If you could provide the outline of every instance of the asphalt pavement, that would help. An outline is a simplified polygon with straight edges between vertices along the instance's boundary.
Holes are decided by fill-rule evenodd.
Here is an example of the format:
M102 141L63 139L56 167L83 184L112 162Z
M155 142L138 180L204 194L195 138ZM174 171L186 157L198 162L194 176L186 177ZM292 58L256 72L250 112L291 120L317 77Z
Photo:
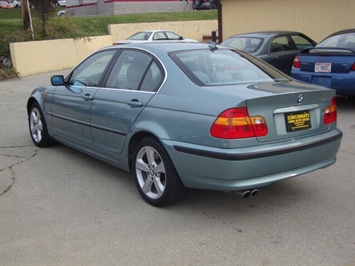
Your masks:
M133 179L129 174L60 144L41 149L33 145L28 130L26 107L27 98L35 87L49 83L51 75L69 73L64 70L0 82L0 265L331 265L348 266L355 264L355 101L347 99L338 98L338 126L344 134L337 162L330 167L260 189L258 196L246 199L231 193L187 189L181 201L167 208L155 208L145 203L138 194Z

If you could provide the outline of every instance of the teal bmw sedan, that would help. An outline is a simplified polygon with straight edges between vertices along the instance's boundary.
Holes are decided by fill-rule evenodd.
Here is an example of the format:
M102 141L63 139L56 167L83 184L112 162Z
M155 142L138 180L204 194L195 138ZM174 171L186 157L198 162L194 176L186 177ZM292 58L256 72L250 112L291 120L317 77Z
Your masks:
M183 194L184 188L192 188L225 191L243 191L245 196L255 193L260 187L330 166L335 162L343 134L337 127L337 111L335 94L333 90L296 81L249 54L211 43L158 43L126 44L104 48L92 54L71 71L66 77L59 75L51 77L51 84L34 89L28 100L27 105L30 137L36 146L45 147L57 142L64 144L132 173L139 193L147 203L159 207L177 202Z

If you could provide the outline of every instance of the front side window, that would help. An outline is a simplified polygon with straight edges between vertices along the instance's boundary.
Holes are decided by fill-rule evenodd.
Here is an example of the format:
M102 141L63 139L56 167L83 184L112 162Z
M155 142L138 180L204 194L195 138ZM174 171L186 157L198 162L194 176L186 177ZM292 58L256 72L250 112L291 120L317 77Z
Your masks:
M290 44L288 39L287 36L281 36L273 39L269 49L270 54L271 53L281 52L283 51L292 50L292 45Z
M69 84L77 86L83 86L98 87L100 80L103 75L106 68L114 55L117 52L113 50L107 50L96 53L87 59L78 66L72 73L68 82Z
M156 91L159 85L161 84L163 76L161 69L152 56L140 51L130 50L124 50L121 54L115 64L107 80L106 87L127 90L154 91Z
M205 50L182 51L169 54L172 58L191 80L197 84L203 86L231 85L244 83L287 80L287 78L278 72L268 67L266 64L252 56L244 52L235 52L225 49L220 49L213 51L207 49Z

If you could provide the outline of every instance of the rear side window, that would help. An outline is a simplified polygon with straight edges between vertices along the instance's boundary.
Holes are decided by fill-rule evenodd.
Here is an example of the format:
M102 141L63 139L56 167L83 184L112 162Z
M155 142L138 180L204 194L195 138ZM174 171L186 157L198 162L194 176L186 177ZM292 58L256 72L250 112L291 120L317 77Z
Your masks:
M210 86L229 85L247 83L253 83L278 80L288 80L284 76L268 67L261 61L243 52L238 53L225 49L218 49L213 51L205 49L207 50L204 50L183 51L169 54L172 58L192 81L199 85L206 86ZM266 68L269 72L265 72Z
M153 37L153 40L166 40L167 38L167 37L164 32L156 32Z
M130 50L124 50L120 55L118 59L115 63L106 83L106 87L127 90L133 90L148 91L152 92L157 90L162 81L163 74L161 69L152 56L140 51Z
M182 37L172 32L166 31L168 32L165 32L169 40L180 40L181 38Z
M305 49L309 47L313 47L315 45L312 42L303 37L299 35L291 35L291 39L292 39L296 46L297 50L301 50Z

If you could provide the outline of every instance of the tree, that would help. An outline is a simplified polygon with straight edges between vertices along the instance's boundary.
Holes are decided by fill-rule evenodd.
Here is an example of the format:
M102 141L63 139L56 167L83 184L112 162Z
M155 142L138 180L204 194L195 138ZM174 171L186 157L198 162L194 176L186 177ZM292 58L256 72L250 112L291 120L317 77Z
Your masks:
M31 22L29 10L28 0L21 0L22 12L23 21L24 25L24 29L27 30L30 28L30 24Z
M46 28L46 25L49 19L52 15L55 9L54 9L57 3L57 1L53 0L31 0L31 5L33 5L39 16L41 21L41 26L42 30L41 30L40 34L44 39L48 36Z

